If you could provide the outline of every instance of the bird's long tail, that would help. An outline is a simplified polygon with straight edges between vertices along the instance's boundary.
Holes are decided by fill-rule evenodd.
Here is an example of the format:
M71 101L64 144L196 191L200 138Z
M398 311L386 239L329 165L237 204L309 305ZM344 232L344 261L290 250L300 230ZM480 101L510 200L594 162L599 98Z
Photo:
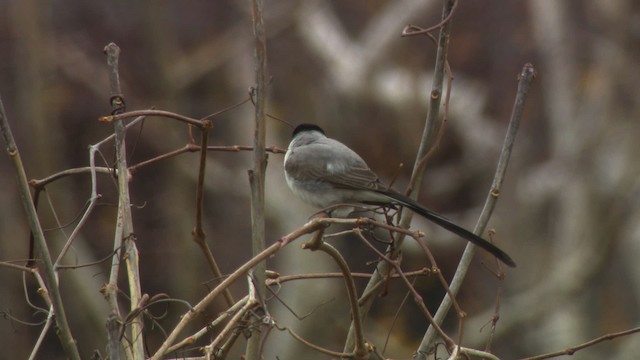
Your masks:
M509 255L493 244L473 233L453 223L453 222L439 214L426 208L414 200L402 194L392 191L381 191L379 192L395 200L401 205L405 206L439 226L467 240L492 254L505 264L511 267L515 267L516 265L514 261Z

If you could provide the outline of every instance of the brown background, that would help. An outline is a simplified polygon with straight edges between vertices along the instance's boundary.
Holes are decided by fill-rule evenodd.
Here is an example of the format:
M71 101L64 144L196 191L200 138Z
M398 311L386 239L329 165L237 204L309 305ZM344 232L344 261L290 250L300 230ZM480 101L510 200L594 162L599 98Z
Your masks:
M419 200L472 229L490 185L515 94L516 76L525 62L533 63L538 71L501 196L490 226L498 231L495 240L520 264L507 272L502 299L502 311L494 349L504 359L567 348L603 334L637 326L639 316L640 274L637 264L640 251L640 129L639 114L640 9L636 1L504 1L462 1L453 23L449 60L455 77L446 132L437 154L430 160ZM0 2L0 90L29 178L41 178L64 169L88 165L88 147L112 133L112 126L96 120L110 111L106 68L101 49L111 41L121 46L121 76L129 110L154 107L199 118L244 100L254 80L253 43L248 1L57 1L13 0ZM403 162L395 188L406 185L424 120L435 47L423 37L400 38L400 31L409 22L426 27L439 22L440 1L286 1L266 2L269 67L272 77L267 112L293 123L314 122L358 152L383 179L392 179ZM162 293L194 303L206 293L211 274L189 234L193 226L197 154L188 154L141 169L131 183L144 293ZM225 274L250 258L248 169L253 165L248 153L211 153L207 164L206 229L208 240ZM280 296L301 315L334 298L301 322L274 301L271 315L279 322L332 349L339 349L349 321L343 285L338 279L284 285ZM107 264L60 273L63 298L83 359L96 348L104 355L107 306L98 291L109 275ZM37 322L45 318L26 305L21 273L0 266L0 311L7 314L0 322L0 358L26 358L41 330L9 319ZM73 226L58 230L51 205L62 224L73 223L90 195L89 176L77 176L51 184L39 208L53 254L57 254ZM8 156L0 156L0 260L25 259L28 253L28 231ZM98 188L103 197L65 263L85 263L105 257L111 252L115 210L114 182L103 175ZM302 224L315 210L302 204L285 187L280 155L270 155L267 179L267 231L270 242ZM489 321L498 283L477 260L459 298L469 316L465 328L465 345L482 348L490 330L481 327ZM182 146L188 141L185 126L156 117L128 135L132 164ZM211 145L251 145L253 108L246 105L215 118L210 140ZM387 356L394 358L410 358L427 326L409 300L393 329ZM413 227L427 232L430 246L446 276L451 276L465 242L416 218ZM270 267L285 273L337 270L322 254L304 252L295 244L271 260ZM381 346L405 291L398 282L388 298L379 299L366 326L367 336ZM638 334L583 350L577 359L631 359L640 356ZM268 359L324 358L299 345L286 334L273 331L266 355ZM355 271L371 271L376 256L355 240L333 239ZM286 147L291 129L276 121L269 121L267 145ZM443 294L436 280L427 279L416 285L433 310ZM56 336L50 331L39 358L63 359ZM168 330L185 308L175 303L153 312L169 314L159 321ZM427 266L419 251L407 246L404 259L407 270ZM149 344L153 349L163 337L161 331L149 329ZM27 280L30 299L41 306L33 281ZM232 288L237 297L245 291L244 282ZM455 335L456 323L452 318L446 329ZM113 151L106 147L103 156L111 162ZM493 264L484 253L477 257Z

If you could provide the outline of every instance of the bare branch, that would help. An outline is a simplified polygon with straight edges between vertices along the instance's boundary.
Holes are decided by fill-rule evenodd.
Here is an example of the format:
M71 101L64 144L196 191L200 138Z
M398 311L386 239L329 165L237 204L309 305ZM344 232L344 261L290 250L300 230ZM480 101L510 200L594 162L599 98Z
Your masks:
M70 328L67 319L58 284L58 281L43 231L38 218L31 194L24 167L9 124L2 99L0 97L0 129L6 146L6 150L10 158L15 169L21 195L22 202L30 228L35 240L36 248L43 265L41 268L43 272L47 290L50 295L52 303L52 309L55 313L55 319L58 329L57 334L67 357L73 360L80 360L80 356Z
M208 137L208 128L204 126L201 130L200 160L199 165L198 180L196 190L196 209L195 213L196 217L196 223L192 231L192 236L195 243L199 246L203 253L215 278L222 278L222 273L206 240L206 235L203 230L202 221L203 212L202 211L204 200L204 187ZM228 289L225 289L223 293L228 306L231 307L235 302L231 293Z
M248 276L249 290L250 288L249 295L244 299L244 303L240 309L234 314L226 325L211 343L204 348L205 355L209 356L213 355L218 356L214 353L220 343L230 334L232 330L238 326L238 324L251 310L260 305L259 301L255 294L255 286L250 276Z
M285 236L284 236L263 251L246 262L224 280L187 313L182 316L180 321L174 328L165 341L150 359L156 360L160 359L166 352L176 339L179 333L207 307L214 299L239 278L258 264L278 252L280 249L301 236L316 231L325 225L316 219L314 219Z
M113 257L109 286L106 293L114 314L120 317L115 292L117 288L120 259L122 255L126 265L128 278L130 302L130 310L134 310L141 299L141 290L138 260L138 251L134 241L135 237L134 233L129 192L129 175L127 167L126 148L126 142L125 138L126 128L122 122L114 122L116 166L118 172L118 211L114 241L114 248L120 255ZM112 113L116 115L125 111L125 102L120 88L119 71L119 59L120 49L116 44L110 43L104 48L109 72ZM129 348L125 342L120 342L135 359L144 358L143 336L139 336L142 330L142 319L139 315L136 320L130 322L130 331L132 342ZM122 251L118 250L122 247Z
M640 327L634 328L619 332L607 334L594 339L579 345L560 351L551 353L543 354L532 357L525 358L522 360L539 360L552 358L567 355L574 355L578 351L595 345L601 342L608 340L612 340L616 338L640 332Z
M157 110L136 110L138 111L124 112L118 113L108 116L103 116L98 119L98 121L103 122L119 122L125 119L142 116L156 116L160 117L169 118L181 121L199 128L211 128L212 125L210 120L206 119L199 120L195 119L179 114L167 111Z
M446 17L437 24L425 29L420 28L419 26L413 25L407 25L403 30L401 34L402 37L410 36L414 36L429 33L433 31L442 28L446 24L452 19L456 9L458 5L458 1L456 0L451 10Z
M265 249L265 178L267 163L267 158L265 149L266 133L266 104L268 80L266 31L263 17L264 5L262 0L251 0L252 18L254 40L255 62L255 93L250 94L255 106L254 128L253 168L249 172L249 178L251 193L251 218L252 254L256 256ZM260 348L262 331L261 330L262 322L257 316L251 319L251 338L247 341L246 352L247 360L261 360ZM265 298L266 262L257 263L254 273L257 298ZM264 313L259 308L256 313Z
M354 229L354 233L371 249L384 261L394 268L409 290L412 294L416 303L431 325L436 326L436 330L447 344L448 347L453 346L454 342L440 327L435 321L433 317L427 308L419 293L417 292L403 272L399 264L399 262L383 254L374 247L364 237L359 229Z
M183 347L194 343L219 325L225 320L230 317L246 304L249 298L248 295L234 304L226 311L221 314L214 320L210 322L203 328L198 331L194 334L187 337L181 341L172 346L167 349L167 354L171 353Z
M337 352L326 349L322 347L309 342L289 328L288 327L283 329L279 328L277 329L282 330L286 330L294 338L306 346L312 349L327 355L340 358L348 358L350 359L355 357L354 353L341 352Z
M479 234L483 232L495 207L506 171L507 166L514 143L517 131L521 120L525 102L529 88L535 76L535 70L531 64L525 64L520 74L518 86L513 111L495 174L493 183L488 195L482 212L473 233ZM459 292L471 262L476 249L472 244L468 244L460 261L458 268L450 285L450 289L454 296ZM417 359L424 359L424 357L435 338L436 334L430 326L425 334L419 347ZM435 316L436 321L441 324L449 310L452 303L451 297L447 296L443 300Z
M369 352L364 339L363 327L360 313L355 285L351 272L346 262L337 249L323 241L322 236L324 229L320 229L312 239L308 243L303 244L303 248L309 249L313 251L320 250L326 253L333 258L340 268L343 274L351 310L355 332L355 349L354 351L356 359L362 359L367 358Z
M440 29L434 73L431 91L429 95L429 110L425 120L425 124L414 164L411 178L412 182L408 186L414 190L410 196L415 199L419 196L419 191L414 184L420 184L423 178L424 170L422 159L426 156L437 137L437 126L440 113L440 108L442 96L442 91L448 50L451 21L445 21L451 14L456 2L455 0L446 0L443 5L443 10L442 14L443 24ZM363 292L367 293L381 281L381 274L385 274L389 272L389 264L382 260L378 265L376 272ZM409 228L412 218L412 212L404 210L399 226L403 228ZM367 301L362 303L361 308L362 317L366 317L375 297L371 296ZM400 233L396 238L397 245L391 250L391 258L396 258L404 238ZM354 335L353 323L349 330L349 335L346 343L344 347L345 351L353 347Z

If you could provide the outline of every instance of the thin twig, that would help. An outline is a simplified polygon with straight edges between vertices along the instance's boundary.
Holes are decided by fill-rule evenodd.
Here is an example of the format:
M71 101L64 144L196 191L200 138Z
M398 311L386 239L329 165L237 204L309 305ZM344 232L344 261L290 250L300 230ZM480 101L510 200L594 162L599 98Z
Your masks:
M47 314L47 318L38 338L35 344L29 357L29 360L35 359L38 352L53 322L54 315L55 313L52 306L51 299L49 295L46 291L46 286L43 280L38 271L34 270L33 274L40 287L39 293L45 302L49 307Z
M241 328L237 328L231 334L217 351L218 359L224 360L228 358L228 355L231 349L240 336L244 334ZM241 321L248 321L250 316L253 315L249 311Z
M74 175L94 172L97 173L113 174L113 169L109 167L97 167L93 164L92 166L69 169L66 169L42 179L30 179L29 184L37 190L47 185L52 182L64 177ZM90 146L90 163L94 163L95 154L98 150L99 147L112 140L115 138L115 134L111 134L96 144ZM126 130L144 119L143 115L126 124ZM94 178L92 173L92 180L95 184Z
M248 299L248 295L234 304L229 309L225 311L216 318L194 334L187 337L181 341L172 346L167 349L167 355L183 347L194 343L205 335L213 330L221 323L228 318L246 304Z
M0 266L4 266L5 267L14 269L19 270L25 272L33 273L35 270L34 268L20 265L11 263L11 262L0 261Z
M199 163L198 180L196 188L196 202L195 221L196 223L192 231L192 236L195 243L200 247L215 278L222 278L222 273L206 240L206 235L203 228L202 222L204 198L204 186L206 170L206 163L208 136L208 128L201 128L200 162ZM229 289L225 289L223 293L226 302L230 308L235 302Z
M403 30L401 34L402 37L410 36L414 36L428 33L437 29L441 28L452 19L456 9L457 9L458 1L455 1L453 7L449 13L447 17L442 20L437 24L425 29L423 29L415 25L407 25Z
M466 356L465 358L477 357L482 359L493 360L501 360L496 356L487 352L469 348L459 346L455 346L454 350L449 358L449 359L454 360L463 357L457 354L465 354Z
M54 308L50 307L50 311L48 313L47 318L43 327L39 334L38 338L31 351L30 355L28 359L32 360L37 358L37 354L50 328L53 323L54 313L53 309Z
M248 276L249 290L249 295L247 296L247 300L241 308L233 315L229 321L216 337L210 344L205 347L205 351L214 351L223 340L230 334L232 330L238 326L238 324L245 315L260 304L255 294L255 287L252 282L250 276Z
M414 297L414 300L431 325L435 325L438 333L448 345L446 346L452 346L454 342L434 321L434 319L430 312L427 308L421 296L411 284L411 283L404 274L398 262L382 253L369 243L369 241L364 237L359 229L354 229L354 232L357 236L360 239L382 259L395 269L398 274Z
M352 316L355 332L355 349L354 351L356 359L362 359L368 357L368 352L364 337L363 326L360 314L356 288L351 272L346 262L337 249L322 240L322 235L314 237L311 241L304 244L302 248L307 248L313 250L320 250L331 256L338 265L343 274L349 301L351 308Z
M196 144L188 143L183 147L133 165L129 169L132 174L140 168L160 161L169 158L188 152L196 152L201 151L201 147ZM253 151L254 147L253 146L233 145L224 146L220 145L211 145L207 146L207 151L233 152L248 151ZM265 147L265 151L277 154L283 154L287 151L275 146Z
M35 188L42 188L52 182L57 180L68 176L89 173L91 172L91 167L87 166L88 167L83 167L68 169L64 170L41 179L31 179L29 182L30 185ZM99 173L110 174L112 173L113 169L106 167L95 167L95 171Z
M237 103L215 112L202 118L202 120L207 119L209 119L217 116L221 114L232 110L241 106L242 105L251 101L251 97L247 97L247 98Z
M66 242L59 254L54 265L57 269L59 267L64 257L75 239L79 234L84 225L88 219L94 208L98 200L101 196L97 192L96 187L95 178L92 181L92 189L88 205L81 218L69 237ZM94 178L96 173L91 173Z
M387 333L381 352L384 354L386 350L395 326L400 317L401 312L405 305L411 294L411 291L407 291L405 295L398 306L394 314L391 324L388 326ZM417 278L414 278L411 284L413 287Z
M112 253L106 256L101 259L91 262L87 263L72 265L58 265L56 268L59 270L71 270L86 267L94 266L96 265L107 261L117 254L117 249L116 251L112 251Z
M181 317L180 321L151 358L153 360L158 360L165 354L167 350L174 342L181 331L192 321L219 295L239 278L259 263L263 261L276 253L283 247L303 235L314 232L325 226L316 219L314 219L285 236L284 236L263 251L246 262L224 280L208 294L196 305Z
M179 114L167 111L159 110L135 110L137 111L124 112L98 118L98 121L103 122L120 122L123 120L134 117L145 116L154 116L173 119L201 128L211 128L212 124L210 120L206 119L200 119L202 120L195 119Z
M113 169L109 167L88 166L83 167L67 169L41 179L33 179L29 180L29 184L36 189L44 188L47 185L55 181L68 176L85 174L86 173L91 173L93 168L97 174L98 173L110 175L113 174ZM181 148L169 152L150 159L139 162L129 167L129 173L134 174L138 169L187 152L197 152L201 150L201 146L194 144L187 144ZM245 145L210 145L206 147L208 151L230 152L253 151L254 147ZM265 147L265 151L276 154L284 154L287 150L276 146ZM90 146L95 148L98 144ZM134 123L133 122L126 125L128 126Z
M611 340L620 337L640 332L640 327L634 328L619 332L607 334L594 339L584 343L561 351L539 355L532 357L524 358L521 360L540 360L557 357L565 355L574 355L578 351L590 347L606 340Z
M295 339L306 346L312 349L327 355L334 357L341 358L339 359L348 358L350 359L355 357L355 354L352 352L338 352L329 350L317 345L311 343L296 333L288 327L282 328L277 329L283 331L285 330Z
M38 295L46 302L44 303L51 308L52 302L48 292L44 281L38 269L39 268L34 268L33 274L39 284ZM51 310L44 309L35 305L30 299L29 292L27 288L26 277L26 273L23 273L23 277L22 281L26 304L37 312L47 313Z
M290 281L301 280L317 279L340 278L344 276L342 272L331 272L329 273L319 273L301 274L281 276L274 278L267 279L266 284L270 286L283 283ZM432 274L432 270L425 268L418 270L403 273L408 277L427 276ZM352 271L351 276L354 278L369 278L373 275L369 273L353 273ZM398 274L391 274L391 277L396 279L400 277Z
M445 290L447 294L453 298L453 304L459 318L463 318L464 314L462 310L452 294L448 284L438 266L433 255L429 249L424 241L420 238L414 238L425 254L429 260L432 266L432 270L437 276L441 284Z

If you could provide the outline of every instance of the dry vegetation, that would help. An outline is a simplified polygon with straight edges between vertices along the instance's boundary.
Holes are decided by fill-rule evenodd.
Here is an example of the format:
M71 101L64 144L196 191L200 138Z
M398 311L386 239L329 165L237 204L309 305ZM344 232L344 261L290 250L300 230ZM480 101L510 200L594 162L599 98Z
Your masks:
M507 359L571 354L580 359L630 359L640 357L637 322L640 317L640 163L639 120L640 5L634 0L588 1L529 0L525 1L280 1L266 2L263 14L251 7L260 1L173 2L169 1L49 2L38 0L0 1L0 96L4 105L2 127L7 156L0 157L0 359L112 358L200 358L299 359L360 358L422 359L445 358L454 350ZM316 210L303 205L285 186L281 159L292 129L285 123L313 122L361 154L373 169L398 189L412 188L422 203L491 238L518 262L517 269L503 268L484 253L463 250L464 242L417 217L380 214L373 219L308 219ZM448 313L440 306L448 291L458 296ZM430 26L433 39L420 32ZM353 313L365 319L351 323Z

